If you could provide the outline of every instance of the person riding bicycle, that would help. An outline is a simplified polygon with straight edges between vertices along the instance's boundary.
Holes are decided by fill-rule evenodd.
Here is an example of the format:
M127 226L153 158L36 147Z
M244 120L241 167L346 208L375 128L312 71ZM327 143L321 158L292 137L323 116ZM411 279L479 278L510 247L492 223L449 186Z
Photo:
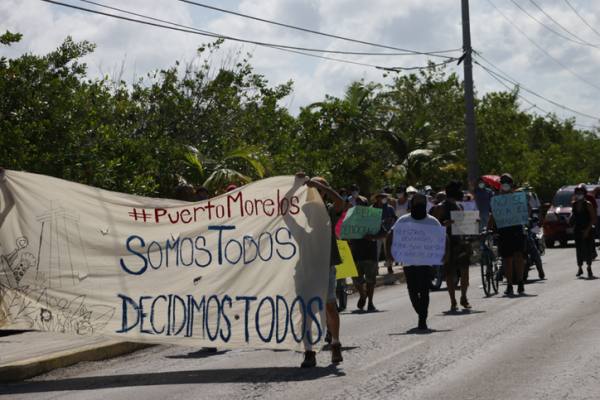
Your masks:
M498 233L498 248L505 267L505 272L507 279L507 288L503 294L510 295L514 294L512 282L512 272L513 259L515 263L517 276L518 293L524 293L524 284L523 280L524 264L523 253L525 249L525 241L523 240L524 230L522 225L514 225L501 228L496 228L496 222L494 216L494 209L487 226L487 231L491 231L495 227ZM514 193L514 180L510 174L506 173L500 177L501 188L501 192L498 196L508 195ZM531 213L531 207L527 203L529 216Z

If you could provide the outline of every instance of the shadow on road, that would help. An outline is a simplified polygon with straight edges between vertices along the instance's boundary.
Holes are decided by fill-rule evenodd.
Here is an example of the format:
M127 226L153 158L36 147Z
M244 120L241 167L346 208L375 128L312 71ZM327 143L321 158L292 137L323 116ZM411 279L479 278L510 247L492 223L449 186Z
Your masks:
M221 350L216 352L212 352L208 351L205 349L200 349L199 351L187 353L187 355L166 356L166 358L173 359L198 359L210 357L222 354L224 354L230 350Z
M454 311L448 310L450 311L444 311L440 314L436 315L443 316L459 316L473 314L485 313L487 311L479 310L467 309L463 309L458 311Z
M289 382L310 381L328 376L339 377L346 376L344 372L340 371L334 363L329 366L303 369L296 366L289 367L253 368L231 369L199 370L153 373L76 378L50 381L31 381L8 385L0 385L0 396L7 395L67 391L77 391L146 386L221 383Z
M389 310L378 310L380 309L372 310L365 310L357 309L349 312L349 314L371 314L387 312Z
M447 330L425 329L412 328L402 333L391 333L387 335L392 336L413 335L423 335L435 333L440 333L453 331L448 329Z

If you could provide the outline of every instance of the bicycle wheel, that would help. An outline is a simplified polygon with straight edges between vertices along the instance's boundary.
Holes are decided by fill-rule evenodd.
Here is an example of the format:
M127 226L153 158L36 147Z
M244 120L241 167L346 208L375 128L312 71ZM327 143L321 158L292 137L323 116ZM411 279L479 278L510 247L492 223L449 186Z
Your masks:
M436 291L440 289L442 281L441 271L440 270L440 266L438 265L434 265L436 266L430 266L430 270L429 274L430 278L429 286L431 291Z
M338 312L340 312L346 309L347 303L347 294L346 287L347 289L347 284L345 279L339 279L341 280L337 280L336 287L336 305Z
M482 283L485 295L488 297L491 295L492 284L490 283L494 280L492 274L492 265L490 257L487 251L484 251L481 256L481 271Z
M498 259L493 259L492 262L492 267L491 284L495 294L499 293L498 292L499 286L499 281L496 280L496 276L499 270L499 266L502 260Z

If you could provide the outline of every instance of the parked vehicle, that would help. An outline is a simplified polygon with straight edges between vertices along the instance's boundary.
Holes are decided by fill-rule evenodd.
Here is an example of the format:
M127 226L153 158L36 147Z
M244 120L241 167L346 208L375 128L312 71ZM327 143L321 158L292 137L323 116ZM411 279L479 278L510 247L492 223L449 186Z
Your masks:
M544 204L544 208L548 210L543 223L545 246L550 248L554 247L555 242L558 241L561 246L566 246L569 240L574 240L573 232L574 226L568 224L567 220L571 212L570 204L574 194L575 185L561 187L555 195L552 203L548 203ZM599 185L593 184L586 185L589 194Z

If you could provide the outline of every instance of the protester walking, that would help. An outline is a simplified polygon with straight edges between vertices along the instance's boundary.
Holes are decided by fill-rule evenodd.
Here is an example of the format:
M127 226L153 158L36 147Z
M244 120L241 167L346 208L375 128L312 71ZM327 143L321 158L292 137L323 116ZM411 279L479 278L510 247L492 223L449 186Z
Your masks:
M507 287L504 293L506 295L510 295L514 294L513 284L513 270L512 266L514 261L517 275L518 293L524 293L524 284L523 280L524 264L523 252L525 251L524 229L522 225L514 225L501 228L496 228L496 223L493 212L487 225L487 230L497 229L498 235L498 247L499 253L502 258L507 280ZM514 180L510 174L506 173L500 177L501 188L501 192L498 196L508 195L514 193ZM531 215L531 209L528 203L528 215Z
M409 213L410 211L410 200L407 195L405 186L397 186L396 189L396 195L397 197L395 203L395 211L398 218Z
M452 225L454 222L451 218L451 211L464 211L458 201L463 199L462 182L451 180L445 186L446 200L439 204L434 211L434 216L441 224L447 228L447 235L449 236L450 250L449 259L441 268L442 276L445 276L449 295L451 300L451 310L454 311L458 310L458 305L455 296L455 275L460 269L461 277L461 296L460 303L463 308L469 309L472 307L467 298L467 292L469 284L469 272L470 258L472 254L472 245L468 242L462 241L460 236L452 234Z
M481 176L473 182L469 184L470 189L475 196L475 200L479 214L480 223L479 226L479 234L485 229L490 218L491 204L491 200L494 194L490 189L485 187L485 181Z
M389 232L393 225L397 220L398 218L394 210L391 206L387 205L387 201L390 195L386 193L382 190L377 190L375 194L370 199L376 201L376 203L370 207L382 209L382 222L385 229L386 233ZM385 238L377 239L377 259L378 261L380 256L382 247L384 247ZM386 260L387 273L392 274L393 272L392 263L390 263ZM385 253L385 247L384 250Z
M585 260L587 264L587 273L589 278L593 276L591 267L592 259L592 255L594 247L594 235L592 229L593 225L597 223L596 213L594 208L590 202L586 199L587 189L585 185L581 184L575 188L575 199L571 204L572 211L569 219L569 223L574 225L574 233L576 249L576 256L578 268L576 276L580 277L583 273L582 267Z
M361 239L354 239L350 240L350 245L352 254L358 274L358 276L352 278L355 288L359 295L359 299L357 305L357 309L363 309L368 299L368 304L367 308L370 312L376 310L373 300L374 291L378 269L378 258L377 249L378 251L377 241L385 239L387 233L382 222L380 230L377 235L366 235ZM364 206L369 206L366 197L360 196L356 199L357 205ZM364 290L363 285L366 285L366 291Z
M430 266L426 265L403 265L404 272L411 303L418 316L418 329L428 329L427 322L429 300ZM426 214L426 195L418 194L413 197L411 213L398 219L397 224L409 223L426 224L430 225L441 226L440 222L435 218ZM394 261L391 251L394 233L392 228L388 234L386 240L386 257L389 263ZM442 262L447 262L449 255L449 242L447 234L446 237L446 250Z
M342 260L337 245L337 236L335 232L335 227L343 211L344 205L344 201L338 193L329 187L328 182L324 179L320 177L316 177L303 182L308 188L316 188L324 203L327 196L333 201L333 204L326 204L326 208L330 219L331 231L331 241L329 267L328 289L326 301L326 312L329 330L332 335L331 350L333 363L337 363L343 361L341 344L339 339L340 323L339 315L337 310L335 293L336 277L336 265L342 264ZM313 351L305 351L305 358L301 365L303 368L316 366L316 353ZM296 177L300 179L306 178L305 172L297 172Z

